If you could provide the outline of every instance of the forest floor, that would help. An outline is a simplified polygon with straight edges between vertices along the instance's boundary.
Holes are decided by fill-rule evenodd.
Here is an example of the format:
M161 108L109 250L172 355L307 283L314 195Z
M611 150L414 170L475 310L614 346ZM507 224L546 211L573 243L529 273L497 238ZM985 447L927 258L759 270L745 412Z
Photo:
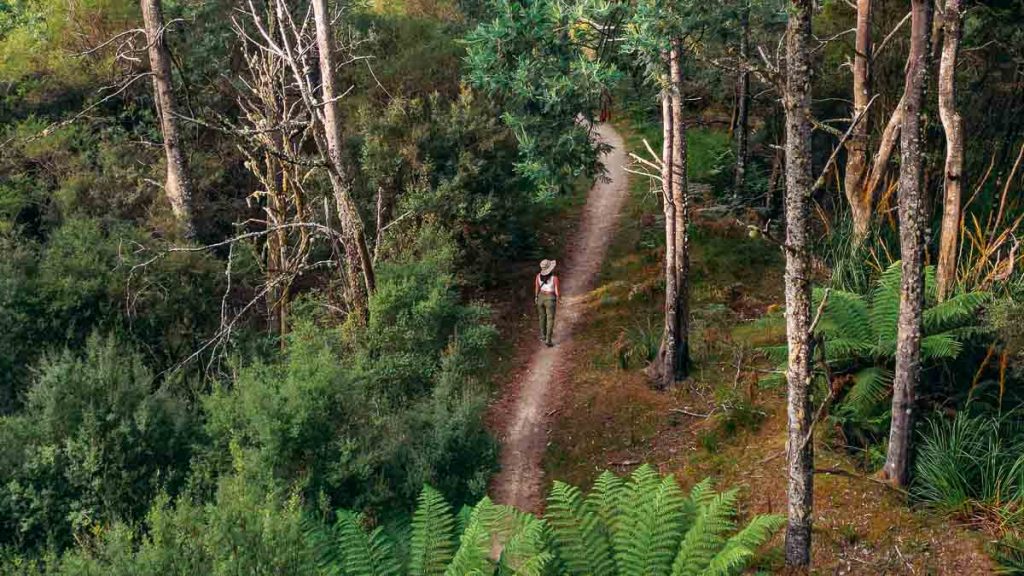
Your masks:
M662 232L657 198L643 178L633 177L626 186L624 171L611 173L612 191L606 181L595 186L583 213L569 261L586 265L559 265L571 299L558 318L559 345L553 349L540 348L531 316L507 325L518 330L515 361L491 410L490 425L502 441L502 469L490 488L495 498L535 512L543 508L542 496L554 478L586 488L604 468L625 474L643 462L675 475L685 488L710 475L719 487L740 487L745 514L785 513L784 443L786 422L784 386L767 383L774 367L757 349L782 342L782 258L777 249L761 239L751 239L733 217L715 217L697 207L692 230L692 378L665 393L652 389L641 369L660 335ZM996 573L984 549L983 535L944 517L908 505L907 497L876 481L865 471L865 457L840 447L834 431L821 426L816 444L814 574L897 574L976 575ZM624 164L625 150L642 150L641 134L624 121L616 125L623 138L612 143ZM711 173L701 157L701 133L690 133L690 177L697 180ZM781 534L767 550L760 569L774 572L781 569ZM708 185L693 186L698 206L704 194L711 203ZM597 208L606 191L617 196L614 205ZM602 222L598 233L590 222L595 218Z

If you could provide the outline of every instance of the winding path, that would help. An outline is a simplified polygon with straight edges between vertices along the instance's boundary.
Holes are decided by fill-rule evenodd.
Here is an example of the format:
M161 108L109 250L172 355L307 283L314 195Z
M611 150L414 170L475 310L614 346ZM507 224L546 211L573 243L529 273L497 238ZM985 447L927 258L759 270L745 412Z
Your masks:
M513 399L505 405L512 407L513 413L506 420L508 424L501 436L501 472L492 480L491 493L495 501L529 511L538 511L543 495L543 476L542 461L547 444L548 427L556 406L552 406L556 390L570 362L566 353L572 343L574 329L581 318L581 300L593 287L628 194L627 156L621 136L609 124L601 124L596 129L597 139L613 147L603 160L607 172L590 190L577 234L571 242L568 257L559 262L563 299L558 313L555 332L556 348L547 348L537 342L529 355L527 367L520 376L521 381L510 388Z

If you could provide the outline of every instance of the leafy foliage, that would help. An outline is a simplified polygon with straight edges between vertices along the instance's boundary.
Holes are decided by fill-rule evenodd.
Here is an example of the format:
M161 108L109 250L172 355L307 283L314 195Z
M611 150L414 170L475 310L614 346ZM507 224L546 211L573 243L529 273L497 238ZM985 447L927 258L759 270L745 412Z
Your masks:
M481 425L481 415L486 403L486 380L482 380L495 330L483 321L484 310L460 303L450 274L451 252L440 243L433 252L433 259L411 257L378 267L378 288L370 300L370 324L347 331L316 324L311 317L297 322L281 361L253 363L240 369L231 385L220 387L202 401L211 443L207 453L214 470L227 470L233 464L224 458L235 445L252 466L271 471L279 481L295 486L311 500L321 493L335 506L374 506L411 501L425 481L437 484L446 493L463 501L480 495L494 463L494 443Z
M901 270L900 263L896 262L883 272L869 296L840 290L831 290L815 333L823 344L826 360L833 378L848 378L851 383L843 396L836 413L838 420L848 424L848 431L861 435L865 429L877 434L886 429L896 349ZM965 342L982 331L977 313L989 297L987 293L979 292L959 293L940 303L936 301L934 268L927 267L925 277L925 304L921 353L925 369L954 360L960 355ZM785 358L786 346L769 349L770 354L781 360ZM815 307L824 296L824 290L815 290Z
M113 338L90 337L82 357L68 351L48 358L39 366L39 374L27 394L25 409L16 415L0 418L0 544L20 542L47 542L55 548L70 544L73 534L88 530L95 524L138 521L145 514L149 503L160 491L177 492L184 483L194 441L198 438L199 426L185 402L168 387L154 387L154 378L138 353Z
M424 487L413 522L407 573L414 576L475 574L656 575L688 576L738 574L746 567L758 548L770 539L783 524L780 516L756 516L743 530L735 531L737 492L715 493L708 479L696 486L687 498L672 476L661 476L645 465L624 480L606 472L599 477L593 490L585 497L579 489L556 481L550 494L544 521L484 499L472 509L456 546L455 517L436 490ZM347 531L337 531L340 556L328 553L322 557L325 567L331 566L347 574L376 574L365 570L366 556L355 558L343 551L353 549L369 555L373 550ZM343 515L350 528L358 524L355 515ZM380 528L370 531L365 538L376 539ZM397 561L378 561L379 566L394 566ZM393 549L380 544L377 550Z
M541 195L549 195L567 188L579 175L593 175L598 159L587 128L576 121L579 115L590 119L618 74L600 56L600 46L604 45L595 22L604 21L612 4L590 0L570 4L554 0L523 2L501 0L494 3L492 20L483 22L467 35L466 76L469 83L495 99L504 111L503 119L518 139L521 157L516 167L519 174L533 182Z

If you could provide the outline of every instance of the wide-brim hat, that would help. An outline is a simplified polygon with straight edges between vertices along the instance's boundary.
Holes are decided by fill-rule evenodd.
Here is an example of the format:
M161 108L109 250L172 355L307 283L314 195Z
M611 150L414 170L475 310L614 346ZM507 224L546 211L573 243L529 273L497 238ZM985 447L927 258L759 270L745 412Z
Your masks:
M556 266L557 262L554 260L549 260L545 259L540 262L540 268L541 274L545 275L549 274L553 271Z

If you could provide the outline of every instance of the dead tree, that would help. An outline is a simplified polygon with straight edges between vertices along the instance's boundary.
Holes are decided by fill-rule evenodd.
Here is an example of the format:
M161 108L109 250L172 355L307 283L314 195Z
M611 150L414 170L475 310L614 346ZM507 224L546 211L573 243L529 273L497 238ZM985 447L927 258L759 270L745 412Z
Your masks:
M298 95L312 125L311 132L319 158L315 165L326 170L340 223L340 234L343 241L345 275L348 288L348 300L353 311L365 318L368 296L375 288L373 264L366 241L363 222L351 192L351 177L341 155L341 128L336 104L345 95L337 92L334 81L335 62L333 52L333 40L326 0L312 0L312 10L304 10L297 18L285 0L268 0L273 18L257 9L253 0L249 0L245 11L248 21L246 40L279 59L290 75L291 85Z
M662 93L663 146L660 166L666 239L665 274L666 279L664 333L657 357L647 369L648 376L661 387L666 387L686 378L689 360L688 332L689 326L689 274L688 199L686 163L686 133L682 107L683 78L682 73L682 40L676 39L671 42L671 50L662 58L667 62L668 74L663 79L665 87Z
M811 429L812 414L810 396L812 347L810 310L811 306L810 265L808 247L809 208L813 183L811 142L812 128L811 105L811 23L814 0L792 0L786 32L786 67L783 100L786 117L786 179L785 292L788 353L787 386L788 438L787 444L788 502L788 521L785 540L785 563L791 567L806 567L810 562L813 492L813 443L804 441Z
M844 189L851 211L854 241L859 244L867 236L871 222L873 206L873 191L866 190L865 181L868 165L869 131L869 122L862 120L855 127L846 144L847 156L844 183ZM853 117L855 118L866 113L871 97L871 71L872 49L871 22L872 0L857 0L856 34L853 73Z
M938 94L939 113L946 137L946 154L944 178L944 197L936 279L939 300L944 300L950 293L956 280L957 260L957 251L961 218L961 201L963 183L964 145L963 122L957 106L956 73L963 17L962 10L962 0L946 0L943 21L943 43L939 71Z
M312 145L314 125L292 82L290 73L282 60L248 41L245 26L236 18L234 25L245 66L238 98L241 124L232 131L243 139L239 148L246 158L246 166L259 185L249 198L263 209L264 218L245 222L262 228L268 233L253 238L262 260L267 287L266 304L270 331L282 336L287 335L292 283L301 270L305 270L310 250L319 235L314 228L288 225L313 222L314 214L304 187L305 177L314 167L304 151ZM264 15L272 21L274 17L271 10Z
M915 390L920 377L920 363L924 293L924 228L925 220L923 180L923 105L929 72L932 7L930 0L912 0L911 41L906 78L905 105L901 133L901 159L898 198L902 274L890 435L887 458L883 474L894 485L905 486L909 479L909 466Z
M166 174L164 188L173 212L185 237L191 239L195 235L192 202L193 190L179 136L171 69L171 58L165 42L165 29L160 0L141 0L141 9L143 18L157 114L163 139L166 162Z
M365 310L365 298L376 288L373 264L367 245L363 223L357 207L351 195L351 179L342 159L341 152L342 145L340 120L338 116L338 100L342 97L335 88L334 73L336 66L334 59L334 45L330 18L326 0L312 0L320 71L323 138L330 167L329 171L343 233L346 238L345 248L350 278L350 285L357 310ZM364 283L363 290L356 285L360 280Z

